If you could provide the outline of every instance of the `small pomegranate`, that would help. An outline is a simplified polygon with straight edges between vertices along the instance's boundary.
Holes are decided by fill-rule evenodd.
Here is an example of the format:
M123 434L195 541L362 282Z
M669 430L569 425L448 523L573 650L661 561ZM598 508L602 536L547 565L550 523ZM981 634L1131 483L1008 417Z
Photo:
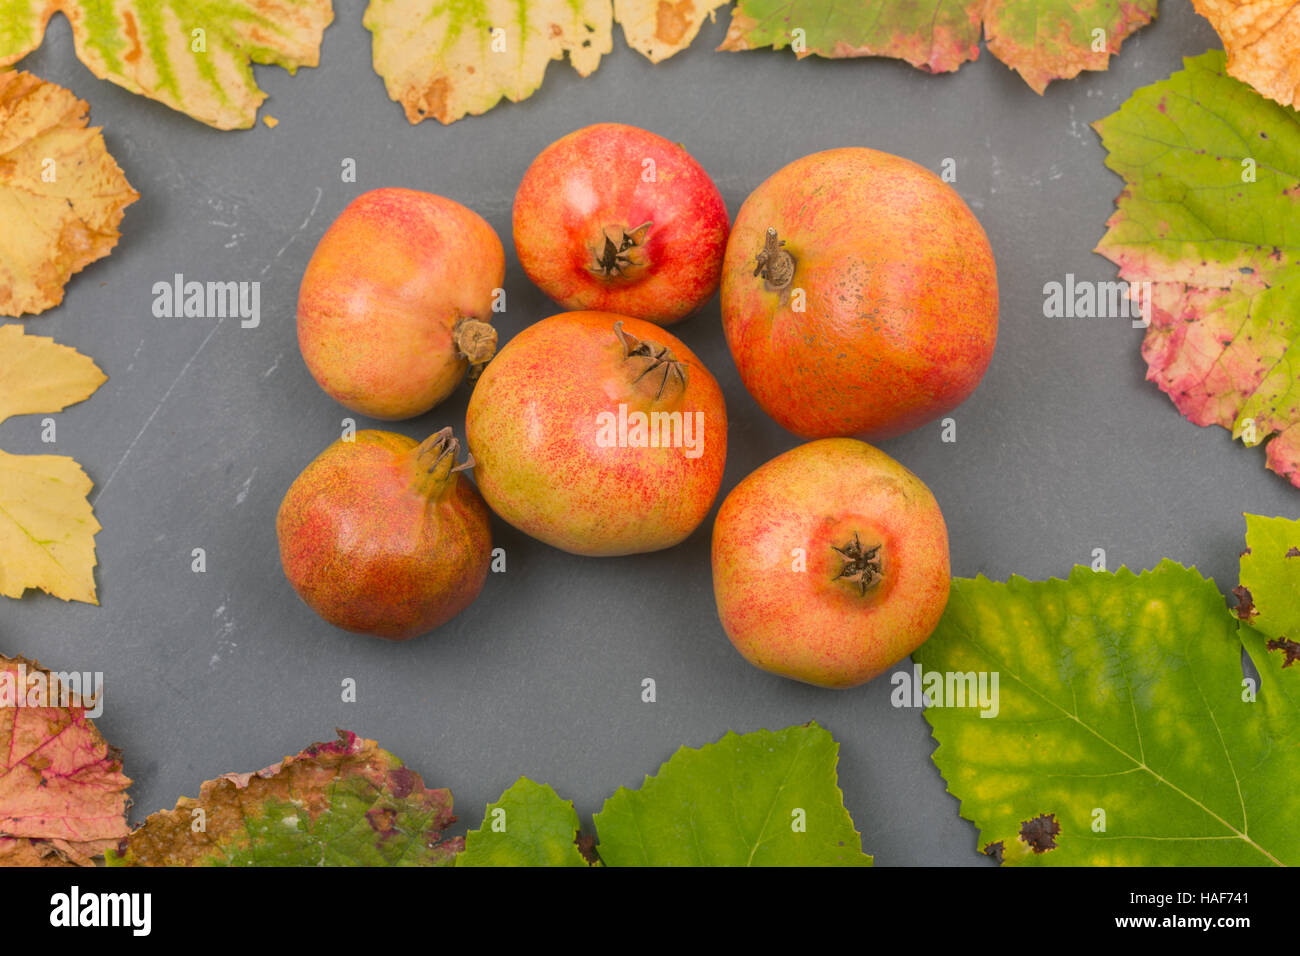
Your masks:
M998 295L994 258L984 230L958 194L934 174L904 158L865 148L842 148L812 154L787 165L759 186L743 204L729 239L723 268L721 302L725 335L745 386L761 407L782 426L806 439L839 436L885 438L908 431L956 407L974 391L994 354L998 319Z
M404 435L379 430L359 430L351 440L336 440L298 476L289 489L278 511L277 528L281 560L286 577L304 602L329 623L346 630L394 640L407 640L444 624L471 604L481 591L489 568L491 546L488 510L471 483L461 473L474 462L456 463L460 445L447 427L419 444Z
M824 439L799 446L760 467L734 488L721 505L713 530L712 561L715 598L725 632L743 656L760 669L831 689L853 687L877 676L919 647L938 625L949 595L949 556L946 526L937 502L924 482L882 451L855 439Z
M719 190L700 164L681 146L642 128L607 122L577 130L549 145L529 166L517 192L513 212L513 235L520 263L532 281L564 308L606 310L665 325L681 320L704 304L718 288L729 218Z
M395 420L423 414L448 397L470 371L489 361L496 347L496 332L489 323L495 299L504 277L504 250L494 230L478 214L447 198L409 189L386 188L368 191L351 202L324 234L305 270L299 293L297 323L299 346L309 371L326 393L348 408L376 419Z
M681 341L653 324L613 313L567 312L538 322L516 335L486 368L471 397L465 426L480 489L491 508L513 526L550 545L580 555L607 556L654 551L680 543L704 520L719 490L726 457L727 421L722 393L712 375Z

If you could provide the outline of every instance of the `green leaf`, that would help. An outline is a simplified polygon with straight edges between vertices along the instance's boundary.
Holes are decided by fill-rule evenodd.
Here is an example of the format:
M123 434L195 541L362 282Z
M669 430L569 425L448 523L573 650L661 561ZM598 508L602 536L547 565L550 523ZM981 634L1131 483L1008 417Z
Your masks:
M106 858L109 866L428 866L451 865L464 840L442 840L442 831L453 822L451 793L444 789L426 790L419 775L405 768L400 760L371 741L341 730L337 742L316 744L256 774L228 774L202 784L198 800L182 797L174 810L154 813Z
M1300 487L1300 290L1300 231L1294 227L1300 207L1300 113L1268 100L1226 74L1222 51L1184 60L1185 69L1160 82L1137 90L1119 111L1095 124L1108 154L1107 163L1126 183L1097 251L1118 264L1121 278L1132 284L1150 283L1150 322L1142 347L1149 378L1168 394L1183 415L1200 426L1220 425L1250 446L1266 442L1266 465Z
M819 865L869 866L872 859L861 850L861 839L843 803L837 780L838 745L828 732L814 723L773 732L762 730L740 736L731 731L719 741L696 750L683 747L637 790L619 789L595 817L601 858L608 866L672 865L743 866Z
M151 98L219 129L246 128L253 126L258 108L266 96L256 85L250 63L279 65L294 73L299 66L316 66L323 32L334 16L330 0L125 0L0 0L0 69L14 63L41 45L49 18L56 12L64 13L72 27L78 57L94 75Z
M1153 571L1105 573L1078 567L1067 581L956 579L945 616L934 635L913 656L925 672L998 675L997 716L985 718L977 707L928 706L925 713L939 746L932 757L961 805L961 814L980 828L979 848L1007 863L1046 865L1259 865L1300 863L1300 796L1299 667L1286 672L1274 661L1263 661L1257 694L1245 687L1241 665L1242 645L1259 666L1263 640L1245 628L1241 635L1216 586L1194 571L1167 560Z
M1237 592L1244 605L1239 612L1250 625L1268 638L1268 650L1277 651L1288 666L1300 658L1300 521L1278 517L1272 518L1247 514L1246 552L1242 555L1240 566L1241 587Z
M1019 72L1033 90L1042 93L1051 80L1076 76L1082 70L1104 70L1124 39L1154 17L1158 0L1089 0L1081 3L1062 0L872 0L848 4L837 0L737 0L723 50L793 47L799 57L814 54L825 57L886 56L900 58L928 72L948 72L978 57L981 25L992 54Z
M467 833L465 850L457 857L456 866L541 866L586 867L590 865L579 850L576 839L580 823L572 802L563 800L552 787L522 777L496 802L488 805L481 828Z

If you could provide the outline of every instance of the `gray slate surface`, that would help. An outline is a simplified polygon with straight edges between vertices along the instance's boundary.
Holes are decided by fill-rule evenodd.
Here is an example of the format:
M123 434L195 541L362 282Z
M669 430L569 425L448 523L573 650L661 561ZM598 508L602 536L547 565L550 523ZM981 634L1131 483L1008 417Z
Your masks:
M509 312L499 322L505 338L554 310L519 271L508 239L512 194L531 158L554 138L591 121L629 121L684 143L717 180L733 216L748 192L778 167L813 150L860 143L904 155L936 170L947 156L957 160L957 187L985 226L1000 264L1002 307L999 349L981 389L957 412L958 442L944 445L936 424L883 445L931 485L950 523L954 574L1061 576L1103 546L1111 566L1151 567L1166 555L1199 567L1227 590L1234 582L1246 511L1296 515L1297 494L1221 430L1193 427L1144 376L1139 333L1125 320L1052 320L1042 317L1042 284L1057 279L1113 280L1115 268L1092 253L1120 187L1089 124L1115 110L1135 88L1162 78L1218 41L1187 3L1165 3L1160 20L1128 41L1109 72L1054 85L1041 98L987 52L954 75L931 77L895 61L797 62L787 53L713 54L725 31L725 16L684 53L655 68L616 39L615 51L588 80L555 63L537 96L452 125L409 127L372 69L358 4L340 4L317 70L256 70L279 127L224 134L92 77L75 59L67 23L56 18L43 48L20 65L87 98L112 150L143 198L128 210L118 251L72 280L64 306L26 325L94 356L111 378L94 399L59 415L57 447L40 444L40 415L0 425L0 447L75 455L95 481L102 608L67 604L39 595L1 603L0 650L35 657L50 667L106 672L107 702L99 727L124 752L138 821L223 771L258 769L343 726L380 741L433 784L452 787L465 825L521 773L551 783L588 817L618 785L636 786L681 744L700 745L725 733L817 719L841 741L840 775L848 806L879 864L980 864L975 835L928 758L933 744L920 711L893 710L884 679L850 692L827 692L762 674L741 660L723 636L712 605L707 523L678 550L605 562L559 554L496 522L510 564L472 608L433 636L396 646L331 630L298 601L279 570L273 520L283 492L302 467L337 436L345 412L315 386L296 351L294 313L298 281L318 237L353 196L391 184L445 193L487 216L507 243ZM766 419L742 388L722 338L716 302L676 329L721 380L732 420L725 490L797 440ZM151 286L179 271L191 279L262 280L262 327L151 316ZM394 427L419 438L449 422L463 435L465 391L427 416ZM358 703L339 701L343 677L359 681ZM357 159L358 183L340 183L342 158ZM656 678L659 702L640 702L640 680ZM192 548L208 552L207 574L190 573Z

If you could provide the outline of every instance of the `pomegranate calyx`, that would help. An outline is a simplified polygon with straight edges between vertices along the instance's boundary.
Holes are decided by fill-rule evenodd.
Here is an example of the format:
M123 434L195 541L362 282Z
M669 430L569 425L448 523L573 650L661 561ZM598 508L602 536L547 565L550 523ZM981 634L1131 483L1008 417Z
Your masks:
M430 494L448 484L451 476L474 467L475 463L472 453L467 452L465 462L456 463L461 448L459 441L454 437L452 429L449 425L422 442L412 452L414 465L416 487L421 493Z
M593 249L594 265L588 267L591 272L604 278L627 276L629 272L646 265L644 254L640 251L652 226L652 222L647 222L630 230L623 226L607 226Z
M688 380L686 363L679 360L667 346L639 339L624 329L622 320L614 324L614 330L624 348L626 361L643 360L647 363L632 381L634 385L652 373L658 373L662 368L662 376L654 400L661 399L671 379L678 382L684 392Z
M882 577L882 570L880 558L881 545L877 545L869 548L863 548L858 533L854 531L853 540L842 547L832 545L833 549L845 559L843 565L831 580L845 579L857 585L861 595L865 596L869 589L879 583Z
M458 354L468 362L470 366L468 377L471 382L477 379L483 368L495 355L498 341L496 329L489 323L470 317L462 317L457 322L453 330L453 335Z
M767 291L782 292L792 283L796 263L792 254L784 248L785 241L779 239L776 228L769 227L766 232L764 245L757 255L754 276L763 278Z

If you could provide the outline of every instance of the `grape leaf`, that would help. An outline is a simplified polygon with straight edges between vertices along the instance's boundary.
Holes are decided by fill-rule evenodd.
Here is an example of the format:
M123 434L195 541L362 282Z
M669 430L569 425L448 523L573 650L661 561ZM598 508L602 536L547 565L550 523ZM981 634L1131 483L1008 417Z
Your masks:
M94 75L162 103L218 129L251 128L255 123L257 109L267 96L256 85L250 63L279 65L294 73L299 66L316 66L322 34L334 16L329 0L0 0L0 67L11 65L41 45L48 21L55 12L63 12L71 24L78 57Z
M614 19L622 25L628 45L656 64L686 48L696 37L706 16L712 21L718 8L729 0L613 0Z
M90 396L107 378L94 362L74 349L55 343L53 339L25 334L20 325L0 325L0 423L13 415L59 411Z
M62 302L63 288L73 274L108 254L116 244L124 208L139 197L106 149L99 128L87 128L87 104L68 90L20 71L0 71L0 221L5 224L4 241L0 243L0 315L16 316L42 312Z
M456 858L456 866L540 866L585 867L590 865L576 842L580 823L572 802L563 800L552 787L521 777L497 802L487 805L482 828L468 831L464 851Z
M1278 517L1272 518L1247 514L1246 550L1241 557L1239 595L1242 599L1241 618L1268 638L1267 650L1280 652L1284 659L1283 666L1290 666L1300 659L1300 521Z
M1291 0L1193 0L1194 8L1208 20L1223 41L1227 55L1227 73L1250 85L1263 95L1284 105L1300 105L1300 7Z
M39 589L61 599L98 604L93 571L96 564L94 537L101 528L86 497L93 485L76 460L64 456L42 455L12 455L0 450L0 594L12 598L20 598L27 588Z
M1104 70L1124 39L1154 18L1158 0L1090 0L1080 3L1063 0L873 0L852 4L829 0L737 0L722 51L793 47L800 58L814 54L825 57L887 56L901 59L928 72L949 72L978 57L981 24L991 53L1012 68L1040 95L1051 80L1075 77L1082 70Z
M1150 321L1142 347L1150 379L1169 395L1184 416L1199 425L1221 425L1248 446L1266 442L1266 465L1300 487L1300 232L1293 227L1300 208L1300 114L1266 100L1224 72L1224 54L1213 51L1184 61L1185 69L1158 83L1138 90L1117 112L1095 124L1108 154L1107 165L1126 180L1106 232L1095 250L1118 264L1121 278L1131 283L1150 283Z
M123 774L120 753L107 743L86 713L85 705L99 688L83 687L80 675L54 674L30 660L0 656L0 866L61 865L88 865L126 835L129 779Z
M862 852L860 837L844 805L837 779L838 745L827 731L813 723L774 732L763 730L743 735L730 732L719 741L697 749L681 748L636 790L618 789L595 816L601 858L608 866L672 865L745 866L816 865L870 866L872 858Z
M539 89L548 63L567 54L571 65L583 77L596 70L602 56L612 49L612 14L610 0L482 0L469 4L453 0L370 0L362 22L373 35L373 67L383 78L390 97L402 105L410 123L432 117L445 124L469 114L482 114L505 98L517 103Z
M967 819L979 826L979 847L1005 864L1062 865L1260 865L1300 863L1300 787L1300 668L1284 671L1276 657L1269 661L1261 636L1236 623L1214 583L1167 559L1153 571L1108 573L1077 566L1068 579L1031 582L1015 575L1007 583L956 578L946 613L937 631L913 656L924 672L964 675L999 674L996 717L969 706L927 706L925 713L939 746L932 756ZM1240 657L1243 644L1261 674L1257 695L1245 691Z
M201 785L199 799L181 797L173 810L153 814L106 856L109 866L284 866L307 865L426 866L451 865L464 839L442 840L442 831L454 821L451 793L445 789L426 789L419 775L405 768L398 758L352 733L340 730L337 742L318 743L257 773L227 774Z

